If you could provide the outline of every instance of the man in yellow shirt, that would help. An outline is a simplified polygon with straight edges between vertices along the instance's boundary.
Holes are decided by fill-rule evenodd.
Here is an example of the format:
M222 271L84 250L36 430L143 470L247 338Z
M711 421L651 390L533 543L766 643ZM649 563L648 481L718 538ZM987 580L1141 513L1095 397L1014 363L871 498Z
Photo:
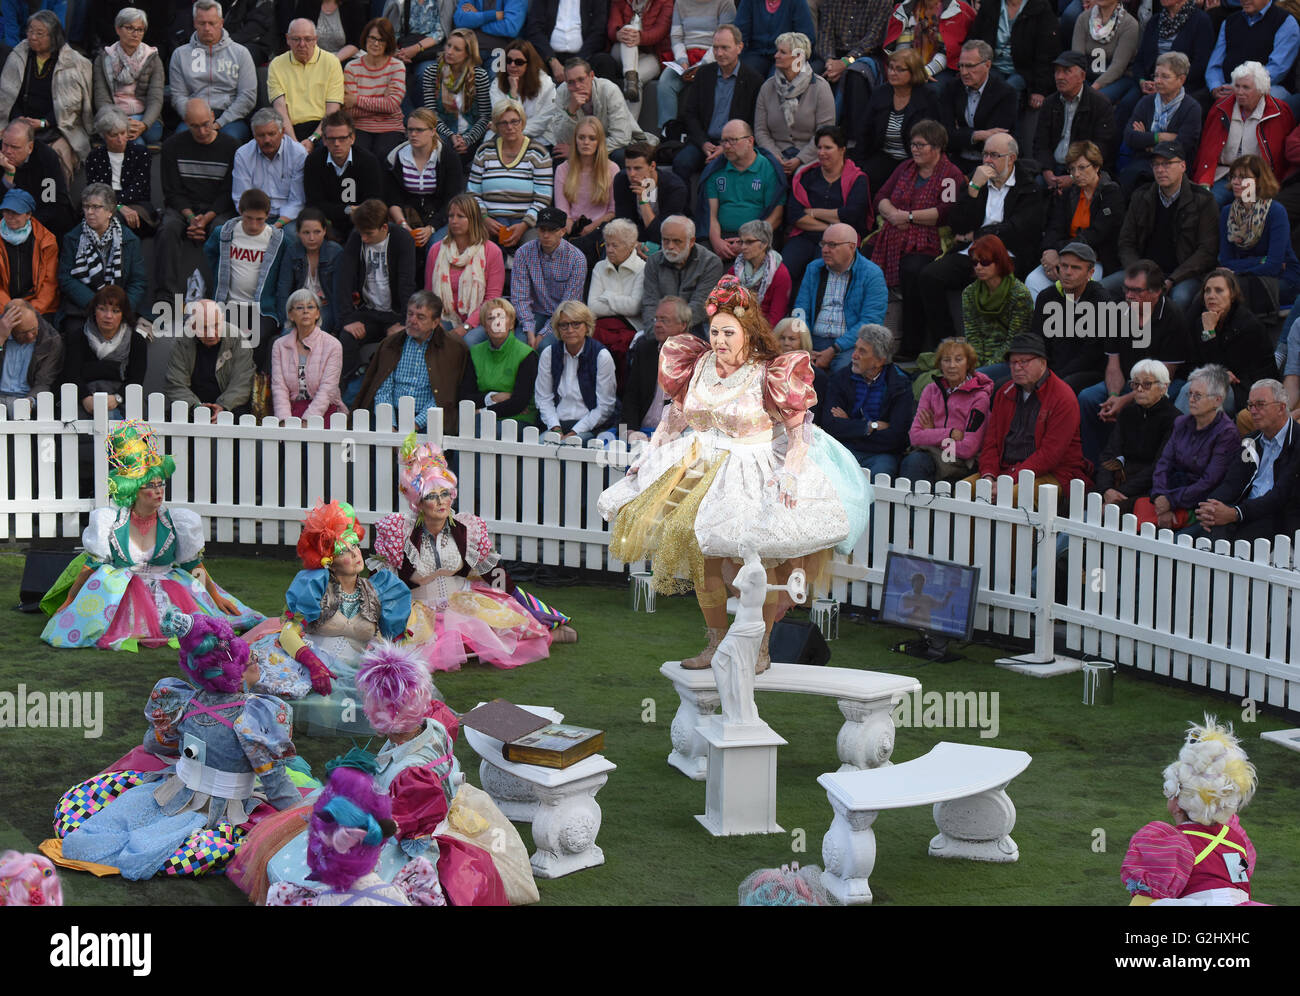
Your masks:
M268 99L281 118L286 132L294 134L308 154L320 139L319 123L324 116L337 110L342 106L344 95L344 78L340 63L333 54L322 50L317 46L317 31L314 23L306 19L296 19L290 23L287 38L290 50L276 57L269 63L267 81Z

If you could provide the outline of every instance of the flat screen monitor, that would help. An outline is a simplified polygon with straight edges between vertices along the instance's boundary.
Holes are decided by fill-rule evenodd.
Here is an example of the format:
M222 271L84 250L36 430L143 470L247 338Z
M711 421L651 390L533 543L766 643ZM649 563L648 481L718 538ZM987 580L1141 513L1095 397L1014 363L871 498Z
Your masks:
M980 582L980 567L965 566L890 549L887 557L880 620L938 636L967 641L973 637L973 618Z

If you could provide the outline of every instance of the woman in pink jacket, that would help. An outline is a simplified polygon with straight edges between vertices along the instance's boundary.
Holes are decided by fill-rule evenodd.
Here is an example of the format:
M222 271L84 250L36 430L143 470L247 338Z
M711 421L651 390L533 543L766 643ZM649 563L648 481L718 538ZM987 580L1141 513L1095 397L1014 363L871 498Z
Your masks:
M976 370L977 360L974 348L963 338L947 338L939 344L935 356L941 374L923 389L910 432L911 449L901 463L899 476L914 481L937 481L959 479L968 475L976 466L990 410L993 382L988 376Z
M271 385L275 416L281 420L291 417L328 416L335 412L347 412L340 395L339 380L342 368L342 348L340 342L319 328L320 314L319 304L313 291L303 288L290 295L287 302L287 314L292 331L283 335L273 343Z

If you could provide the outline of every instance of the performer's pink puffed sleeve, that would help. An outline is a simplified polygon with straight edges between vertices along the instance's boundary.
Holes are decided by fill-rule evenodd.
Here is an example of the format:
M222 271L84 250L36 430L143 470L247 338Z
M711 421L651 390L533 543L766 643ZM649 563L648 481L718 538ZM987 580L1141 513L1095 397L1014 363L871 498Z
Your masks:
M672 336L663 343L660 352L659 382L666 395L680 405L683 400L696 364L702 355L710 350L708 344L690 333Z
M817 403L817 397L813 385L813 374L809 353L802 351L794 351L777 357L769 362L764 383L764 403L768 411L776 413L783 422L805 413Z
M1141 895L1152 899L1179 898L1188 883L1195 859L1195 853L1186 836L1168 823L1156 821L1146 825L1133 836L1121 865L1121 881L1132 895Z

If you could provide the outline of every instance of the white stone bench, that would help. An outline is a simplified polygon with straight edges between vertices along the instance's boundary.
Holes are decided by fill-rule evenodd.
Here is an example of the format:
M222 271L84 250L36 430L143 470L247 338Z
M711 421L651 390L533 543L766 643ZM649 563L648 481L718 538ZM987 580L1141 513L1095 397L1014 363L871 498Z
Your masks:
M503 742L466 726L465 739L481 757L480 784L510 821L532 823L533 838L537 848L530 861L535 877L546 879L557 878L604 863L603 851L595 844L603 816L595 796L616 766L598 753L565 768L559 769L507 761L502 755ZM564 715L546 707L519 706L558 724Z
M1008 784L1030 764L1031 756L1023 751L941 742L924 756L883 769L822 774L817 780L826 790L835 816L823 840L823 883L842 905L870 903L873 899L867 880L875 865L876 847L872 825L879 811L934 804L934 819L940 831L929 843L930 856L1008 863L1018 860L1018 847L1009 835L1015 824L1015 807L1004 790Z
M913 677L844 668L774 663L769 670L755 679L755 692L787 692L835 697L845 721L838 734L836 744L842 773L889 765L894 743L894 726L891 715L895 703L922 688ZM705 780L708 772L708 746L699 729L701 723L718 709L720 702L712 669L686 670L676 660L663 664L659 672L672 681L681 701L671 726L672 748L667 762L694 780Z

